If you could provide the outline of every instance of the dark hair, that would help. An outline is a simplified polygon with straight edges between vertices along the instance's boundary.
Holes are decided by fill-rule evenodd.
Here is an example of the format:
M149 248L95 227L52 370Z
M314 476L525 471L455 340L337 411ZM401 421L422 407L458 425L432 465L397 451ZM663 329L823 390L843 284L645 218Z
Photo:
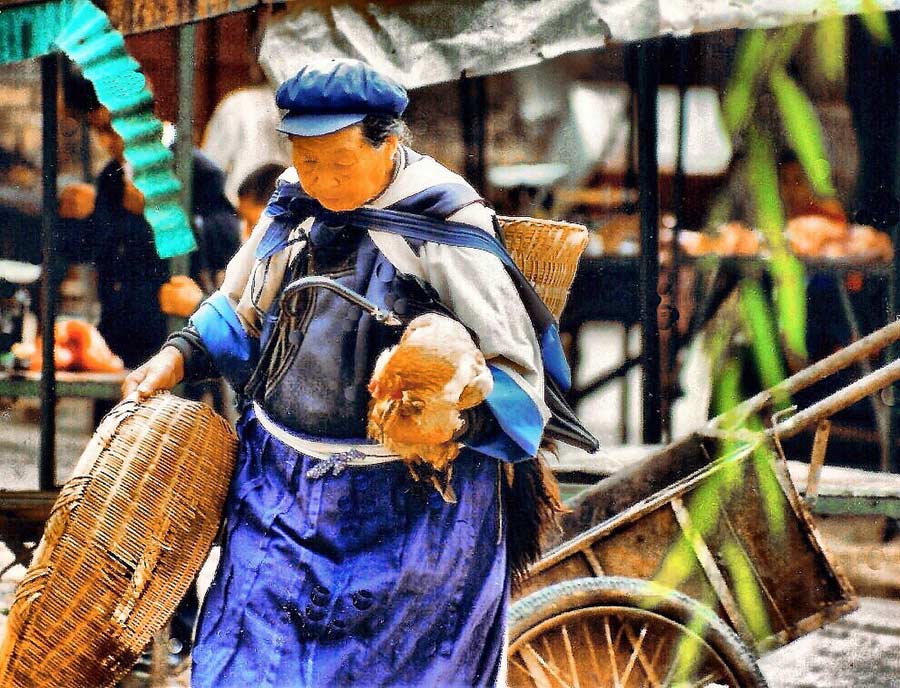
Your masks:
M274 191L278 177L284 172L286 166L276 163L266 163L248 174L240 184L237 190L238 197L248 196L258 203L266 203Z
M391 134L396 135L401 143L409 143L409 131L404 121L398 117L389 114L373 113L365 116L361 123L362 134L373 147L380 147Z
M64 99L67 107L79 115L85 115L101 107L101 104L97 96L93 83L85 77L71 63L67 62L63 77L63 85Z

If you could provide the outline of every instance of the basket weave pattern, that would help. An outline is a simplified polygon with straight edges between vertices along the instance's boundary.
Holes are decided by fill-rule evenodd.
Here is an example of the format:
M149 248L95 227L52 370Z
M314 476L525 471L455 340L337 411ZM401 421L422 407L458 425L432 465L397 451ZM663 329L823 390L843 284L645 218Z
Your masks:
M589 233L585 226L570 223L540 219L500 216L498 220L502 228L509 253L558 321L566 302L580 257L589 242Z
M10 612L6 635L0 647L0 685L10 688L111 687L131 668L155 633L163 627L205 560L216 534L235 461L236 438L229 424L205 405L162 394L141 403L123 401L104 418L78 462L74 475L61 490L29 570L17 590Z

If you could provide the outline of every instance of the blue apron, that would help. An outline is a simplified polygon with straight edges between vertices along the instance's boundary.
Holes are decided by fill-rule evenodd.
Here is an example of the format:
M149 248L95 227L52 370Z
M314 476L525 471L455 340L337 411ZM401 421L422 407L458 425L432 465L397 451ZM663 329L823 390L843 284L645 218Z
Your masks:
M498 501L498 461L466 449L456 461L452 483L459 501L448 505L433 490L413 481L402 461L355 468L314 480L306 472L317 463L268 434L249 408L239 423L240 455L226 509L227 525L218 572L204 602L193 654L192 685L196 688L289 688L305 686L489 686L495 683L504 646L504 627L509 585L505 554L505 527Z

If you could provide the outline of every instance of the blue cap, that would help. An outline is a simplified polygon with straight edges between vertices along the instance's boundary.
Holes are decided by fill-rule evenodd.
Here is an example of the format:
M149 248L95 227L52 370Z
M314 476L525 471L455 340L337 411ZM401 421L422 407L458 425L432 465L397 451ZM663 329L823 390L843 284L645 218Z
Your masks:
M398 117L403 113L408 103L408 97L404 88L392 79L378 72L361 61L349 59L333 59L313 62L303 67L295 76L281 84L276 93L276 106L288 111L277 129L283 133L300 136L318 136L334 132L360 122L369 114L385 114Z

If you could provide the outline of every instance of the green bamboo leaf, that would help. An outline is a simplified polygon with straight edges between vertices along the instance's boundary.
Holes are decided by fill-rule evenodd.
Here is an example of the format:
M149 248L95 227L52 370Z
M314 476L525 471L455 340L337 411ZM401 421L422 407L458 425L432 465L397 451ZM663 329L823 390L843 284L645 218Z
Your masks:
M765 236L771 252L770 269L775 282L774 294L778 317L779 329L789 350L800 358L806 358L805 334L806 304L805 273L802 264L791 254L784 238L783 229L785 222L778 186L777 171L770 137L751 125L748 131L748 177L756 211L756 226Z
M846 49L846 30L844 18L838 15L833 15L827 17L817 24L814 31L815 52L819 67L825 78L832 82L837 83L843 81L844 73L844 64Z
M697 570L697 562L690 541L682 535L675 544L670 547L653 581L669 589L676 589Z
M769 77L769 84L776 101L787 136L815 191L821 195L832 196L836 193L831 180L831 170L825 150L821 125L814 106L798 84L781 68L774 68Z
M766 32L761 30L746 32L742 37L737 49L733 73L723 97L723 114L728 131L735 134L743 128L743 123L749 120L754 100L753 95L756 83L765 63L763 57L766 50L767 39Z
M674 670L671 675L671 682L666 685L683 686L694 685L695 673L699 667L703 645L701 639L707 627L707 621L696 613L691 618L687 626L689 632L680 634L676 645L673 666Z
M751 561L745 551L734 540L727 540L721 544L720 554L731 581L731 585L742 616L746 621L751 633L756 640L764 639L772 635L768 615L761 588L754 575Z
M769 445L762 442L753 452L753 464L755 468L763 507L770 533L780 538L786 534L786 505L781 487L772 469L772 463L776 460ZM761 428L762 424L757 418L756 421Z
M759 283L752 279L744 279L740 286L740 308L741 316L750 344L757 370L764 388L771 388L786 378L785 369L780 352L781 348L777 340L776 329L765 295Z
M722 99L723 115L726 127L732 137L739 135L750 124L760 88L766 74L772 67L786 64L806 29L801 25L792 25L773 32L758 30L746 32L739 43L732 75Z
M721 415L734 408L741 401L740 388L740 378L741 374L740 361L736 358L730 358L724 365L719 374L716 375L713 393L713 407L716 415Z
M806 298L806 278L804 265L793 255L787 252L771 257L770 270L777 284L774 295L778 314L779 328L784 338L784 343L793 354L802 359L807 358L805 325L807 321Z
M883 45L889 45L892 43L890 31L886 15L877 0L862 0L860 7L862 13L859 15L861 20L871 35Z
M771 249L775 251L783 250L785 244L783 234L785 220L779 190L776 164L771 139L758 130L756 126L752 125L748 131L748 178L756 212L756 227L763 232Z

